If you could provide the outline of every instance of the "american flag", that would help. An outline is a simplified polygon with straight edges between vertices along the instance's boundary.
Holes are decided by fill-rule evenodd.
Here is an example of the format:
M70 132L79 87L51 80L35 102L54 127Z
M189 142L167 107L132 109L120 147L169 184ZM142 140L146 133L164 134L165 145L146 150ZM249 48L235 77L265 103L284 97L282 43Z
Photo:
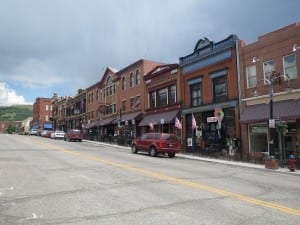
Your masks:
M196 121L193 113L192 116L192 129L196 129L197 127Z
M178 118L176 116L175 121L175 127L179 129L182 129L182 125Z

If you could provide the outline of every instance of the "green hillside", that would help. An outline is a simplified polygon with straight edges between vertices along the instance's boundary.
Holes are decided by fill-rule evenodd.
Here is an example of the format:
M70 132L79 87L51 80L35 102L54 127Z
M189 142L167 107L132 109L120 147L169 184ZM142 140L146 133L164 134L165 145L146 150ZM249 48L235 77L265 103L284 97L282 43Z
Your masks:
M33 106L31 105L14 105L16 106L4 107L0 107L0 121L21 121L29 117L32 117L33 111Z

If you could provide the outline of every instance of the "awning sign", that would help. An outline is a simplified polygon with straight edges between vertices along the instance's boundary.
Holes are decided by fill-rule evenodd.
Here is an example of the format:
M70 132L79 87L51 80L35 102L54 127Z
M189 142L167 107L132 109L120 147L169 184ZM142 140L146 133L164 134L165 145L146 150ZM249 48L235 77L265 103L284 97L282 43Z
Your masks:
M207 123L217 122L218 121L217 117L207 117Z

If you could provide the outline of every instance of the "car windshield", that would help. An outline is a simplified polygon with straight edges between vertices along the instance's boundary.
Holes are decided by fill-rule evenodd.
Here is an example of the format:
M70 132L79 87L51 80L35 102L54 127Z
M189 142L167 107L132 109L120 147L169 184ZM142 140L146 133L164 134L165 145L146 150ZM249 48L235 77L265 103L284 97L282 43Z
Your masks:
M71 132L80 133L82 132L79 130L71 130Z

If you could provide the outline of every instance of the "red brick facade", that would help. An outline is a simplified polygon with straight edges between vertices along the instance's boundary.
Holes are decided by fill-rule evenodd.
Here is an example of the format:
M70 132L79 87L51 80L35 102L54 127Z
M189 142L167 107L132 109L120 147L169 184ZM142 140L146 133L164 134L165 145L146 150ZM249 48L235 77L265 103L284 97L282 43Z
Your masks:
M33 116L32 125L34 126L38 126L38 128L43 129L43 125L46 123L52 123L50 119L52 118L52 100L51 98L47 98L37 97L33 105Z
M274 139L275 156L282 161L293 151L296 155L297 143L300 139L300 114L291 116L288 112L289 110L293 111L296 109L280 109L281 113L277 113L279 109L277 107L284 102L288 104L292 102L299 101L300 95L300 78L299 74L300 68L300 49L293 51L293 46L300 43L300 23L295 23L264 35L260 36L256 42L247 45L245 44L241 47L240 52L241 83L242 93L242 110L241 114L242 148L245 159L252 160L262 160L263 156L263 152L268 152L269 148L268 144ZM255 113L255 107L261 107L265 105L266 114L270 115L270 91L273 87L274 116L279 122L283 120L288 123L288 132L282 136L277 131L276 136L272 138L267 124L269 116L263 119L259 119L259 115L263 113L256 110L256 116ZM268 65L275 73L277 77L272 84L268 83L264 74L267 71ZM252 138L256 135L264 140L264 144L258 145L256 141ZM251 73L255 74L256 78L252 82L248 76ZM262 132L256 134L248 132L259 129ZM249 112L250 109L254 110L251 116ZM290 80L286 77L290 73ZM279 143L279 134L282 144ZM285 63L286 59L290 60ZM254 72L250 72L252 68Z

